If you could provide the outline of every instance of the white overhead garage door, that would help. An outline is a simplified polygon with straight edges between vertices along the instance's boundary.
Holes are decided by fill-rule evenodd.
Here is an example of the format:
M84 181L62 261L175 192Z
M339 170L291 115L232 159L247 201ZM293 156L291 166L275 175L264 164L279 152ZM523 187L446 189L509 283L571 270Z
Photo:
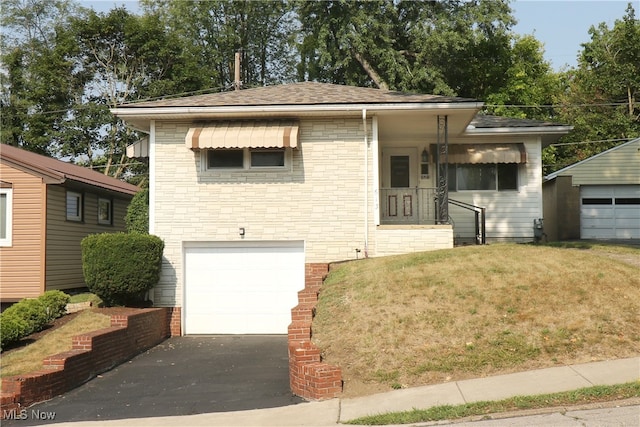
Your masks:
M581 238L586 239L640 239L640 185L622 185L618 186L581 186Z
M304 288L304 242L238 242L242 244L227 243L193 247L185 247L184 324L185 334L286 334L291 320L291 309L298 304L297 292Z

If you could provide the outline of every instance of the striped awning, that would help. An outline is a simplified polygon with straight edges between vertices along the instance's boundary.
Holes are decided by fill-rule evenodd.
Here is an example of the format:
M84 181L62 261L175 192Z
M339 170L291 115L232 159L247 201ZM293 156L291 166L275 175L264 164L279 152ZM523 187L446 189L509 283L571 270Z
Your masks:
M149 157L149 138L144 136L143 138L132 144L126 147L126 153L127 157L132 158L142 158Z
M514 163L521 164L526 163L527 159L526 150L523 143L507 143L503 144L450 144L448 147L448 163L467 164L507 163Z
M279 120L275 121L222 121L209 123L200 127L194 127L190 128L185 138L185 142L188 148L195 150L200 149L260 148L297 148L298 140L298 122Z

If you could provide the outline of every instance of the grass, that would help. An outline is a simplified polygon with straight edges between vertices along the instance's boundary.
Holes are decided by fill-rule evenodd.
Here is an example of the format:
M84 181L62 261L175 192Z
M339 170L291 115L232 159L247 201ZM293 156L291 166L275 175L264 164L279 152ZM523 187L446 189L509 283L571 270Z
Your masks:
M65 351L71 350L72 346L72 337L84 333L106 328L110 326L110 317L90 310L85 310L72 320L44 336L33 343L21 348L2 355L2 365L0 368L0 377L24 374L42 369L42 362L44 358Z
M498 401L490 402L485 401L453 406L449 405L438 406L423 410L416 409L411 411L389 413L369 416L347 421L346 424L367 425L377 425L404 424L448 420L506 412L528 409L533 409L593 403L604 401L627 399L640 396L640 382L634 382L625 384L609 386L595 386L574 391L532 396L520 396Z
M342 367L345 397L364 395L387 390L560 365L640 355L640 269L624 260L637 260L640 255L639 249L598 245L558 247L539 245L497 244L355 261L335 266L324 283L313 323L313 341L323 350L323 360Z
M78 294L72 295L69 302L72 303L76 303L91 302L93 307L103 307L103 301L96 295L92 293L88 292Z

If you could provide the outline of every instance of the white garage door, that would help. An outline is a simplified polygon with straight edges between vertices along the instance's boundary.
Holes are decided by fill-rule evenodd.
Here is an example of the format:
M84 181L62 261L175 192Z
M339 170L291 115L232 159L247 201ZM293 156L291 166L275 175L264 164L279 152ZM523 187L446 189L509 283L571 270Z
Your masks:
M227 244L185 248L185 284L184 288L185 334L287 334L287 328L291 321L291 309L298 304L296 293L304 288L304 242L248 243L242 242L242 245Z
M640 239L640 185L635 185L619 186L581 186L581 238L586 239Z

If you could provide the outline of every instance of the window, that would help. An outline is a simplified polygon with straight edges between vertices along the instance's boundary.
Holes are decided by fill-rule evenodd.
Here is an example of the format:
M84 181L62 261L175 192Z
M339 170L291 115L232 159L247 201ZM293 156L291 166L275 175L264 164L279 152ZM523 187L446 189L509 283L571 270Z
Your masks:
M285 161L284 150L278 150L253 150L250 152L251 160L251 167L284 167Z
M0 188L0 246L12 246L12 188L4 188Z
M518 186L518 165L514 163L499 163L497 164L450 164L448 169L449 171L448 179L449 191L498 191L517 190Z
M83 221L83 198L81 193L71 191L67 191L66 198L66 219L72 221Z
M110 199L102 198L98 198L98 223L104 225L112 225L112 202Z
M216 169L223 168L243 168L244 151L241 149L217 149L215 150L208 150L208 168L212 168Z
M211 149L207 151L207 169L236 169L267 168L284 168L286 163L285 149Z

